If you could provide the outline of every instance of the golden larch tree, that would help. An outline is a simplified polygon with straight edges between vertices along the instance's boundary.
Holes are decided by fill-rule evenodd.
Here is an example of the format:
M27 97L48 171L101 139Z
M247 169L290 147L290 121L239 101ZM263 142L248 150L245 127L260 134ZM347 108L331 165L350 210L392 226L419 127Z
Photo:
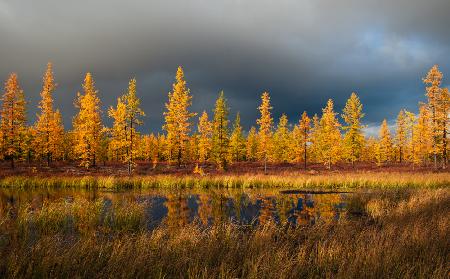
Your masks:
M12 73L6 81L5 84L2 99L0 130L1 134L1 143L2 157L5 159L10 160L11 164L11 168L15 168L15 160L23 158L25 149L24 142L26 135L27 128L26 125L26 113L25 108L26 104L23 91L20 86L17 74Z
M136 143L138 141L134 140L140 135L136 135L136 126L143 124L141 117L146 115L140 107L140 100L136 94L136 79L132 78L129 82L128 91L123 97L124 102L126 106L126 118L127 128L128 134L126 138L127 142L127 149L125 162L128 164L128 172L130 175L135 164L134 158L136 155L137 150Z
M212 157L216 164L218 169L222 170L226 169L228 161L229 135L229 122L228 118L229 110L223 91L221 91L215 105L213 122L212 125L213 129L212 136Z
M246 160L249 161L253 161L257 160L258 156L258 135L255 127L252 126L249 131L247 136L246 143Z
M446 166L447 154L447 132L449 108L449 98L448 89L441 87L443 75L436 64L429 71L423 81L427 85L426 90L426 95L428 99L428 105L430 113L433 135L433 155L435 168L437 168L438 156L441 160L444 168Z
M230 161L233 162L237 162L242 161L245 157L246 150L245 149L245 139L243 134L243 130L240 121L240 114L238 113L237 112L236 117L233 126L233 130L231 136L230 135L229 151Z
M43 86L40 94L41 98L39 105L40 112L37 115L37 120L34 126L35 131L34 142L35 151L37 156L46 160L47 166L49 166L51 161L56 157L60 157L63 152L62 147L64 132L62 121L62 117L59 111L54 111L53 104L53 94L56 87L53 74L52 64L48 63L46 71L43 77Z
M189 142L189 135L191 128L191 118L195 116L196 114L189 111L192 101L192 97L190 94L190 90L187 88L182 67L179 66L176 75L176 81L173 85L172 92L168 92L168 101L165 105L166 109L164 113L165 119L165 124L163 128L167 133L166 142L169 161L176 159L179 167L180 166Z
M272 107L270 103L270 97L268 92L264 92L261 97L262 102L258 108L260 113L260 118L256 120L259 126L258 137L258 149L259 147L258 154L260 159L264 160L264 172L267 173L267 163L272 146L273 123L273 119L271 113Z
M118 161L120 160L124 161L125 150L127 146L127 133L128 135L127 126L127 116L126 105L123 101L121 96L117 100L116 108L110 107L108 111L108 115L113 119L113 126L109 130L111 136L111 140L109 146L110 151L114 159Z
M378 165L386 164L386 163L391 161L393 156L393 144L391 135L386 119L384 119L381 125L379 133L379 139L377 149L377 161Z
M308 145L310 140L311 120L308 116L306 111L304 111L298 124L294 127L293 132L293 137L292 141L294 145L293 149L294 155L294 161L299 162L303 161L304 169L308 168L307 167L307 158L308 160L307 151Z
M100 100L97 95L97 91L94 85L94 81L91 74L87 72L83 86L83 94L78 93L75 105L79 110L73 121L73 130L74 152L80 161L80 166L87 168L94 166L96 166L96 161L99 150L100 150L102 138L104 133L101 119Z
M288 125L288 117L283 113L281 117L280 117L278 125L273 137L273 146L272 151L273 153L271 157L278 162L286 162L290 161L290 156L291 158L292 153L290 149L292 140L292 136L289 130Z
M432 153L434 156L433 148L433 144L434 140L433 137L433 133L431 113L428 106L422 104L419 108L419 112L416 123L413 128L412 141L413 149L411 157L414 165L427 163L429 157Z
M362 154L362 150L364 146L364 138L362 130L364 127L361 122L362 118L364 117L364 113L362 112L363 106L361 103L359 98L355 92L353 92L350 97L347 101L345 106L343 110L342 118L346 124L342 128L345 132L343 141L344 157L352 163L352 166L354 166L355 162L359 161Z
M204 163L206 162L210 155L210 154L212 147L212 124L209 120L208 115L206 111L203 111L203 112L199 118L198 123L198 128L197 126L199 136L198 145L199 159L199 163L203 164Z
M316 150L318 154L318 158L320 162L324 163L327 168L330 169L332 165L339 161L341 157L341 140L340 125L336 116L338 114L334 112L334 106L333 102L330 98L327 103L327 106L323 109L323 113L319 123L319 127L318 138L317 143Z
M408 138L407 129L407 116L404 110L400 110L400 111L397 117L396 124L396 129L395 144L397 156L396 157L401 164L405 158L405 154L407 145Z

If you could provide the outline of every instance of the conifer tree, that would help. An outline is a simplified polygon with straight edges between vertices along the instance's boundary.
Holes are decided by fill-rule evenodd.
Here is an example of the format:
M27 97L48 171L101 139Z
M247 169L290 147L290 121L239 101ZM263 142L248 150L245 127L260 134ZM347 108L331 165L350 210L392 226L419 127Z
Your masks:
M415 145L413 140L414 136L414 127L416 124L417 119L415 114L406 110L404 110L405 115L406 137L407 138L406 149L407 150L405 160L406 158L409 162L413 162L413 154L415 149ZM414 164L412 164L413 166L414 168Z
M128 173L131 174L132 169L135 164L134 159L136 151L136 134L135 127L142 124L141 117L145 116L145 114L140 107L140 99L136 95L136 79L132 78L129 82L128 91L123 97L124 101L126 105L126 119L128 135L127 136L127 154L125 162L128 164Z
M379 165L385 164L391 160L393 153L393 145L391 135L386 119L384 119L380 128L379 135L379 139L377 151L377 161Z
M443 167L445 167L447 158L447 131L449 107L449 97L448 90L441 88L443 74L439 70L438 66L434 65L423 80L423 82L427 85L426 90L426 95L428 99L428 105L430 112L432 126L433 146L433 155L435 168L437 168L438 155L441 157Z
M320 120L317 146L318 157L319 161L325 164L328 169L330 169L332 165L339 161L341 154L341 142L340 125L336 117L333 106L333 101L329 99L326 106L323 110L322 116Z
M258 135L255 127L254 128L253 125L249 131L246 142L246 160L249 161L253 161L257 160L258 156Z
M264 172L267 173L267 163L269 154L272 147L272 143L271 138L272 140L273 119L271 113L272 108L270 102L270 97L268 92L264 92L261 97L262 103L258 108L260 112L260 118L256 120L259 127L258 136L259 158L264 159Z
M80 161L80 166L87 168L94 166L96 166L96 161L104 132L101 120L100 100L97 95L97 91L94 85L94 81L91 74L87 73L84 81L83 88L84 94L78 93L75 105L79 110L73 121L73 125L74 129L73 133L74 145L74 151L77 157Z
M198 148L199 156L199 163L204 164L208 158L209 158L212 147L212 124L209 120L208 115L206 111L203 111L202 115L199 118L198 128L199 138Z
M230 157L230 161L234 162L238 162L243 160L245 156L246 151L245 150L245 140L243 134L242 127L240 123L240 115L241 114L237 113L236 118L234 122L233 129L232 133L230 137L230 153L229 151Z
M297 149L301 151L296 153L300 154L301 153L304 164L304 169L308 168L307 167L307 149L308 143L310 139L311 121L306 112L307 111L304 111L301 118L299 122L299 125L294 128L298 128L298 132L294 133L295 141L299 143Z
M25 106L26 104L23 91L20 87L17 74L12 73L5 83L4 92L2 96L1 119L0 125L1 137L2 157L11 161L11 168L15 168L15 160L23 157L24 151L24 146L22 146L26 133L26 117Z
M290 132L288 128L288 117L283 113L279 120L276 131L275 130L273 141L274 145L273 150L273 157L275 161L280 162L288 162L291 155L290 147L291 145L291 136Z
M212 141L212 156L219 170L226 169L227 165L229 141L229 133L228 128L229 122L228 118L229 110L223 91L221 91L219 97L216 102L214 112L213 126Z
M37 116L37 120L35 124L35 131L34 144L36 153L37 156L45 158L48 167L52 159L62 154L62 144L64 129L62 123L62 117L59 111L54 111L53 104L53 93L56 87L54 80L52 68L52 64L48 63L46 71L43 78L43 87L41 93L41 100L39 104L40 112Z
M126 105L122 99L124 98L120 96L117 100L116 108L111 107L108 111L108 115L113 119L113 127L109 129L110 135L111 135L110 148L113 157L118 161L124 159L125 150L127 146L127 133L128 135L127 126L127 116Z
M192 101L192 96L190 95L190 91L186 86L186 82L184 79L184 75L182 67L180 66L177 71L176 77L176 81L173 85L173 89L168 95L169 101L165 104L166 112L164 112L165 120L165 124L163 127L167 133L166 142L169 161L176 159L179 167L180 167L186 150L189 143L189 136L191 125L191 118L195 116L196 114L189 111Z
M345 121L346 125L342 127L345 132L343 143L344 143L345 156L352 164L354 167L355 162L360 160L362 154L362 150L364 145L364 137L362 132L363 126L361 123L361 119L364 117L364 113L362 111L363 107L357 95L353 92L350 97L347 101L345 107L343 111L342 117Z
M318 157L319 159L320 137L320 120L317 114L314 114L313 118L312 119L312 125L310 135L310 139L311 145L310 150L310 156L314 158L312 160L319 161Z
M408 137L407 132L407 118L406 114L404 110L400 110L400 111L397 118L396 125L396 134L395 141L398 154L398 159L400 163L402 163L404 159L405 149L406 149Z
M412 159L414 165L418 164L422 164L426 163L430 154L434 155L433 148L433 143L434 141L433 136L433 132L431 114L429 107L425 105L421 105L419 108L419 113L416 124L413 129L412 142L413 146Z

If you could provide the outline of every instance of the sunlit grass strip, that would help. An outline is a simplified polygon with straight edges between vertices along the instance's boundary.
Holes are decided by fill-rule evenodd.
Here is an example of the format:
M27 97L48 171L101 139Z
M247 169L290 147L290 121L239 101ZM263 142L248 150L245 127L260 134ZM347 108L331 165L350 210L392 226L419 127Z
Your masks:
M433 188L446 187L450 185L450 173L349 173L347 174L330 174L310 175L306 174L294 175L222 175L201 177L192 175L180 176L167 175L122 177L106 176L93 177L89 176L79 177L34 177L16 176L6 177L0 180L0 187L21 189L38 188L71 188L92 189L96 188L117 189L139 189L162 188L288 188L307 189L314 188L338 190L365 188L399 188L403 187L422 188Z

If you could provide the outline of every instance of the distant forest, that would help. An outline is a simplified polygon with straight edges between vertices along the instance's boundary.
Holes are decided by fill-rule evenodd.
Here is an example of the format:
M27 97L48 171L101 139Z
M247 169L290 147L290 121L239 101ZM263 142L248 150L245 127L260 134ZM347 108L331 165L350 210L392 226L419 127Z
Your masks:
M83 83L83 90L76 96L75 105L79 112L73 117L73 129L65 131L60 110L53 108L53 94L56 86L51 62L45 71L36 123L29 126L26 117L26 99L16 73L11 73L4 85L0 115L0 160L10 161L12 169L19 162L37 162L51 166L54 161L74 162L86 168L91 168L102 162L123 162L131 173L137 161L148 161L155 167L161 162L168 162L178 166L195 163L195 172L202 173L202 165L213 163L220 170L226 170L230 164L243 161L255 161L277 163L302 163L306 169L309 162L322 163L328 168L339 162L346 162L354 165L360 162L371 162L381 166L394 162L407 163L413 167L417 165L428 165L445 168L447 161L448 141L447 130L449 121L449 89L441 87L443 75L435 64L423 79L427 102L419 104L418 115L402 109L399 113L396 122L395 134L390 132L386 119L382 122L378 137L366 137L363 132L363 107L356 92L351 94L342 112L335 112L332 99L328 100L320 115L309 115L305 112L301 113L297 124L290 126L284 113L276 124L271 114L272 108L268 91L261 94L261 102L257 108L260 113L255 126L245 132L240 123L239 113L231 118L224 92L220 92L211 116L205 111L198 114L190 110L192 96L185 80L182 67L178 68L172 90L165 105L163 133L140 134L136 129L142 122L143 111L136 90L136 79L131 79L126 93L117 99L117 104L107 109L107 114L113 121L112 127L106 127L102 122L101 104L92 75L87 73Z

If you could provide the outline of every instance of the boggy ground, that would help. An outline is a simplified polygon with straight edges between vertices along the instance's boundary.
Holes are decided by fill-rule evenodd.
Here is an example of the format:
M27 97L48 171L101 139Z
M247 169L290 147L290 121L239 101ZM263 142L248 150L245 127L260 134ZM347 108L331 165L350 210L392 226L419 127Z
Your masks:
M426 173L433 172L450 173L450 167L445 169L439 168L436 170L432 164L425 166L413 166L408 163L399 163L382 166L378 166L373 163L359 163L353 166L351 164L341 163L334 166L328 171L323 164L315 163L308 164L306 171L302 163L296 164L285 163L281 164L269 163L267 170L268 175L287 174L319 174L342 173L354 173L365 172L376 173L380 172L385 173ZM94 176L117 175L128 175L127 166L122 163L114 162L99 163L96 167L93 167L88 170L82 167L78 166L76 162L52 162L49 168L45 163L32 162L34 163L16 163L15 169L11 169L9 162L0 162L0 177L16 175L37 176L35 175L70 176L82 176L87 175ZM155 166L150 162L142 161L138 161L133 172L134 175L187 175L192 174L196 164L187 164L179 167L173 164L169 164L166 162L160 162ZM213 164L201 164L200 166L207 175L226 175L264 174L264 166L262 162L240 162L229 165L226 171L218 171Z
M164 225L150 232L143 227L141 207L130 206L115 214L116 222L99 223L95 202L39 211L23 208L16 214L5 213L0 221L0 278L54 277L69 278L142 278L146 277L157 278L448 278L450 257L450 193L448 188L432 189L411 189L403 188L356 194L348 201L348 213L342 219L296 227L268 222L256 228L240 226L226 222L204 227L193 224L182 226Z

